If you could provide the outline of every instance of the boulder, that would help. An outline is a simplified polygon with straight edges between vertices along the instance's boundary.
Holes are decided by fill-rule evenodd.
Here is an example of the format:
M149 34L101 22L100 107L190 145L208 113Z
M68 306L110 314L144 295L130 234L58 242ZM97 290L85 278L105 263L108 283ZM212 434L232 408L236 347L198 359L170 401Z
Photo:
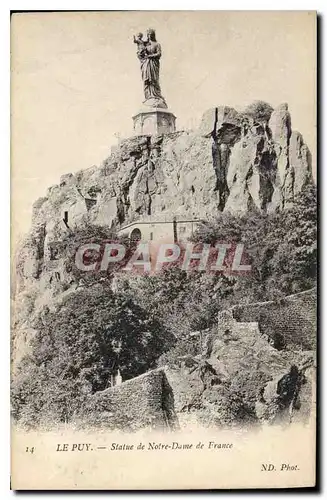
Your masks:
M198 131L198 133L204 137L210 137L215 133L216 127L217 112L217 108L211 108L204 112Z
M304 143L302 135L298 131L293 131L290 138L289 151L289 160L291 169L293 169L294 173L294 194L298 193L310 182L312 182L312 173L311 154L306 144Z
M216 138L218 142L230 145L234 144L241 137L241 117L234 108L226 106L217 106L219 107L209 109L203 114L198 133L204 137L212 137Z
M289 142L291 134L291 118L286 102L278 106L273 112L269 121L269 127L277 156L278 158L278 174L281 182L281 186L283 186L288 168L289 167L288 150Z
M242 118L237 111L233 108L226 106L220 106L217 108L217 115L216 128L215 132L218 143L227 145L231 146L241 139L242 123Z

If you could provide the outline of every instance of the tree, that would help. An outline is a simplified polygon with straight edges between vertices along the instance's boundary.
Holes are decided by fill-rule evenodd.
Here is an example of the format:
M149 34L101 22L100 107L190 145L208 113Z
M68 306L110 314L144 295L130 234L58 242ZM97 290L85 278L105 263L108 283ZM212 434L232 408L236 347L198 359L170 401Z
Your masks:
M193 240L213 244L220 241L231 243L243 243L251 265L251 272L245 276L236 276L233 291L229 296L235 304L245 298L249 301L264 300L273 300L278 297L312 288L315 284L317 251L316 244L317 234L316 187L309 183L295 198L293 206L286 210L270 214L256 213L251 213L241 216L223 213L213 220L200 226Z
M252 118L256 121L269 121L270 118L273 111L273 109L271 105L263 101L257 100L248 105L243 112L243 114Z
M304 190L295 197L294 205L280 214L280 227L284 229L284 233L274 254L271 260L271 264L272 274L278 276L282 281L282 285L287 293L295 293L315 286L316 277L317 245L317 207L316 190L315 186L309 184Z
M64 265L66 270L71 276L73 281L84 286L89 286L101 282L110 280L117 269L124 266L131 254L132 248L126 236L118 237L116 231L104 226L91 225L87 222L82 226L66 234L61 243L61 252L64 259ZM101 270L101 262L106 243L119 243L124 245L126 252L124 259L115 265L110 264L107 269ZM83 260L84 264L88 265L94 263L98 263L94 271L80 269L76 264L76 253L80 247L88 244L97 244L100 248L99 252L90 250L86 250Z
M78 290L65 297L56 312L47 311L39 320L38 331L32 343L32 352L23 361L13 384L13 405L14 417L34 422L51 418L57 421L68 421L78 414L83 401L92 393L106 388L114 367L118 366L124 380L136 376L155 366L156 359L173 344L174 338L162 328L159 322L149 316L143 309L130 299L113 293L108 285L99 284L92 287Z

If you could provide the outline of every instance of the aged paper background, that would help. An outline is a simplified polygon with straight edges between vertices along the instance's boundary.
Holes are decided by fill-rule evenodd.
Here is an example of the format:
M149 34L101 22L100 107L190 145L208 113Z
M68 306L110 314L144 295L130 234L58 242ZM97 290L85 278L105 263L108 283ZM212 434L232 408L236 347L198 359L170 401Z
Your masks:
M168 435L149 434L123 435L100 433L75 433L62 431L40 434L13 433L12 488L18 489L189 489L277 488L307 487L315 485L315 448L314 421L310 427L295 426L288 430L277 428L267 428L257 433L244 434L240 431L230 432L216 431L209 434L195 428L191 432ZM147 451L148 443L171 443L175 441L181 443L193 443L193 450L177 450ZM136 449L140 442L146 445L145 451L108 451L112 443L133 444ZM56 450L59 444L67 443L71 451L73 443L90 443L93 451L73 451L61 452ZM206 449L210 440L219 443L233 443L233 449ZM281 471L282 464L297 465L297 470ZM277 470L262 471L262 464L272 464ZM35 446L34 454L26 453L26 446ZM195 449L199 442L204 442L205 449ZM97 449L98 446L107 446L107 450Z
M13 15L12 24L12 247L29 228L32 203L65 173L85 168L102 160L116 140L114 133L126 138L131 132L131 116L140 103L141 90L138 67L131 41L132 34L151 26L156 28L164 51L162 67L162 88L178 118L178 128L191 127L198 122L204 109L221 103L233 106L243 106L254 99L262 99L277 105L282 102L289 102L294 128L302 132L311 150L315 170L316 132L315 95L316 91L316 16L314 12L126 12L122 13L37 13ZM284 430L277 428L246 434L236 432L229 436L217 431L207 436L195 428L191 434L174 436L115 436L103 434L79 434L70 429L49 433L24 433L14 429L12 436L12 488L17 489L133 489L272 487L313 486L315 474L315 421L313 417L310 427L297 426ZM90 452L56 452L58 443L92 443L93 448L114 442L146 442L153 441L209 442L233 442L233 450L113 452L97 450ZM298 470L292 472L278 471L282 463L298 465ZM277 472L261 472L261 466L267 463L276 464ZM35 447L34 454L26 453L26 447Z

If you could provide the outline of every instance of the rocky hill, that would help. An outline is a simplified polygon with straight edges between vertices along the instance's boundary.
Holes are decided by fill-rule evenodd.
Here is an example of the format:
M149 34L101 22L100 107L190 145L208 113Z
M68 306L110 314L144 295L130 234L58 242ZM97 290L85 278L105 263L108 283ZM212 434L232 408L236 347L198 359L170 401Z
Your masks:
M59 184L49 188L45 196L34 203L31 228L17 254L17 269L15 307L13 325L14 330L12 354L15 368L25 354L37 328L35 320L50 311L54 312L64 297L79 292L82 285L74 280L60 249L63 239L84 227L109 227L114 231L132 221L145 219L170 220L174 217L185 218L209 219L221 212L243 213L281 211L292 206L295 196L312 182L311 155L300 133L292 130L290 113L285 103L273 110L267 103L257 102L241 113L230 107L220 106L205 111L198 130L177 132L160 136L136 136L122 141L100 166L62 176ZM268 368L272 357L279 358L274 376L280 371L287 372L289 365L267 342L262 340L256 324L249 323L244 327L247 333L253 328L254 339L267 355ZM228 356L233 350L233 343L220 345L217 339L216 346ZM236 371L241 374L240 363L235 361ZM245 322L257 321L256 317ZM179 373L179 384L182 379ZM235 352L239 350L239 342Z
M87 222L95 225L116 227L141 218L164 219L195 217L208 219L221 211L244 213L249 210L270 211L282 209L291 205L295 196L306 185L312 181L311 155L299 132L292 130L291 119L287 104L282 104L273 110L267 103L255 103L242 113L236 112L233 108L222 106L210 109L204 113L199 129L191 132L182 131L162 136L136 136L122 141L101 166L62 176L59 184L49 187L45 197L38 199L34 204L31 230L24 243L22 254L22 276L28 279L39 277L45 262L51 260L52 244L61 240L68 231Z

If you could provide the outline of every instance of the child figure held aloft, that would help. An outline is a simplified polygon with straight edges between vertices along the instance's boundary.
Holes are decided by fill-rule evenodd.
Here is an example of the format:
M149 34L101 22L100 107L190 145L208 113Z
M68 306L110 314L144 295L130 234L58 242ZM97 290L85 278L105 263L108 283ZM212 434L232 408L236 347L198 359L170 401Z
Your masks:
M137 44L137 55L139 59L143 59L147 53L146 48L147 41L143 40L143 34L141 33L136 34L138 35L134 35L133 41Z

